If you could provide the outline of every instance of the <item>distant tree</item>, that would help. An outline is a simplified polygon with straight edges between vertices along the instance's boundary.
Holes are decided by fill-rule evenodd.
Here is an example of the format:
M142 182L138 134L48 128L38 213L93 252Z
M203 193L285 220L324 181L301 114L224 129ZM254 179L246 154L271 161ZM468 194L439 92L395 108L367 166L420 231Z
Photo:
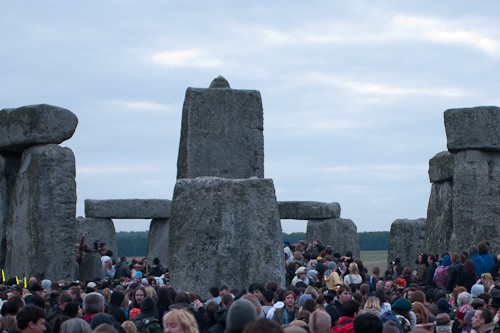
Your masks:
M118 254L120 256L141 257L145 257L147 252L147 246L149 231L141 231L139 232L120 232L116 233L116 239Z

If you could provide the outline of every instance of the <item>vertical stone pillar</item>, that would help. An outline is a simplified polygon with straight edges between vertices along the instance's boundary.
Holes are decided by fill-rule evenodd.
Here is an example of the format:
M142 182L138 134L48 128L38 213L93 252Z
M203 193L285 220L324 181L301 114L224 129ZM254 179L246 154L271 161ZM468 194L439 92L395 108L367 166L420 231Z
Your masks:
M409 267L413 268L419 253L423 252L425 232L425 226L426 220L423 218L414 220L404 219L396 219L391 225L388 248L388 268L390 262L394 260L398 256L401 260L401 264L405 267Z
M9 154L5 153L0 155L0 267L5 267L6 245L6 220L9 209L10 201L11 196L17 175L21 158L21 154Z
M343 255L348 251L352 251L354 258L360 258L359 239L356 226L352 220L341 218L332 218L328 219L319 219L309 220L307 224L307 240L310 244L312 241L317 239L321 241L323 245L332 245L332 248Z
M150 224L148 238L147 257L151 263L155 257L158 257L160 261L163 265L169 266L168 254L169 224L169 219L165 218L165 219L158 218L152 220Z
M74 248L75 236L76 195L75 168L75 161L73 153L70 148L63 148L55 144L32 146L22 153L22 161L12 196L7 219L6 246L7 244L5 271L8 276L35 276L40 279L76 278L77 268Z
M432 184L427 213L427 217L425 225L425 245L422 251L435 254L440 254L449 249L451 235L453 231L453 219L452 215L453 209L453 164L454 162L453 155L446 151L436 154L429 162L429 178Z

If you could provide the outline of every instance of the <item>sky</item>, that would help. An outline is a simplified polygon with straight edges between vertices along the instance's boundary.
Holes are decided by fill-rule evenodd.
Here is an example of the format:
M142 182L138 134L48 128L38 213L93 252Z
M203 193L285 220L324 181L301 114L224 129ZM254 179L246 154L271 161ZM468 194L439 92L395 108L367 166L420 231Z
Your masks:
M0 0L0 109L46 103L69 109L78 116L79 124L73 137L60 145L73 149L76 159L77 215L84 216L84 199L171 199L175 183L183 101L187 87L206 88L219 74L226 78L233 89L260 90L264 112L265 177L273 179L278 200L337 202L341 205L341 217L352 220L360 231L389 231L392 221L402 218L414 219L425 217L431 188L428 176L428 160L447 148L443 114L446 109L500 104L500 3L496 1L324 1L158 1L35 0L15 1ZM116 231L138 231L150 228L147 220L115 221ZM307 221L282 221L283 232L305 232Z

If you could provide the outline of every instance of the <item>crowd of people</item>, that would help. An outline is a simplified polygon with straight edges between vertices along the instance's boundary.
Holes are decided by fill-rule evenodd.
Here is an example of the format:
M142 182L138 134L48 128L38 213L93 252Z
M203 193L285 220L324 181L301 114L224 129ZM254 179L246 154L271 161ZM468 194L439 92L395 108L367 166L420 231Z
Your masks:
M168 270L156 257L151 266L146 259L129 262L125 256L113 261L113 252L101 248L102 278L95 281L38 280L33 276L23 285L14 278L7 279L0 287L1 308L0 327L3 333L183 333L288 332L333 333L342 332L369 333L392 332L397 333L418 332L472 332L477 333L500 332L499 314L500 302L499 256L493 256L486 241L474 245L462 253L420 254L412 267L404 267L397 257L383 273L378 266L367 270L359 258L353 258L351 251L343 254L334 251L332 246L324 246L317 240L308 245L304 240L292 245L285 241L284 247L286 287L282 288L277 281L258 281L241 290L225 286L207 286L206 296L187 291L181 291L169 285Z

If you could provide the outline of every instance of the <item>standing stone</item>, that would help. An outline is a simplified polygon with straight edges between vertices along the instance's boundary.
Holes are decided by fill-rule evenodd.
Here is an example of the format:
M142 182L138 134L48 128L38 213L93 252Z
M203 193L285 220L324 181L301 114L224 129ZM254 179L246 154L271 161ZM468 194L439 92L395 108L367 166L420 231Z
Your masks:
M414 267L416 258L418 257L418 254L425 251L424 247L425 239L424 241L425 233L425 219L423 218L414 220L404 219L396 219L391 225L388 248L388 267L390 267L389 263L397 257L401 258L401 264L405 267Z
M352 251L354 258L360 258L359 239L356 226L351 219L335 218L328 219L309 220L307 224L307 230L306 235L308 243L312 243L313 240L320 240L323 245L332 245L332 247L335 252L340 252L343 256L348 251Z
M78 121L76 115L66 109L51 105L44 104L25 106L13 109L6 109L0 110L0 134L0 152L21 152L28 147L39 144L46 144L53 143L58 144L72 137L75 131Z
M460 150L469 149L476 149L488 151L500 151L500 108L493 106L482 106L482 107L451 109L445 111L444 118L447 140L447 148L452 153Z
M169 257L171 284L176 290L187 290L206 295L208 286L227 285L237 289L247 288L253 282L277 281L280 286L284 286L284 263L280 220L273 182L269 179L230 179L211 177L201 177L193 179L182 179L177 181L173 196L169 235Z
M70 148L63 148L53 144L31 147L23 152L21 164L12 197L7 219L6 246L7 244L5 271L7 276L36 276L39 280L44 279L57 280L63 278L74 279L78 270L76 261L74 244L75 240L76 191L75 172L75 161L73 153Z
M110 219L102 218L89 218L78 217L76 220L76 230L75 239L78 244L84 231L89 233L86 237L85 242L92 248L95 241L99 242L106 243L107 249L113 251L113 259L116 260L118 259L118 253L116 241L114 222Z
M452 180L454 171L453 166L454 168L454 159L452 153L451 155L448 151L444 151L437 154L429 160L429 169L428 173L429 175L429 179L431 183L437 183Z
M150 224L148 239L147 253L147 257L151 263L155 257L159 258L160 262L164 265L168 266L168 250L169 228L169 219L153 219Z
M488 240L493 251L500 249L500 223L500 154L493 152L485 152L477 150L464 150L457 153L454 159L453 214L453 231L450 242L450 250L455 251L463 250L483 240Z
M0 267L5 267L6 243L6 218L8 213L11 196L20 164L21 156L20 154L4 154L0 156Z
M425 224L425 245L424 247L428 253L435 253L440 254L449 249L450 245L450 238L453 231L453 183L449 181L437 183L432 185L427 212L427 218Z
M224 78L220 77L213 81L209 88L187 88L183 109L181 134L177 166L178 168L177 179L192 178L203 176L210 176L240 179L253 177L264 178L263 110L260 92L253 90L237 90L231 89L228 82Z

